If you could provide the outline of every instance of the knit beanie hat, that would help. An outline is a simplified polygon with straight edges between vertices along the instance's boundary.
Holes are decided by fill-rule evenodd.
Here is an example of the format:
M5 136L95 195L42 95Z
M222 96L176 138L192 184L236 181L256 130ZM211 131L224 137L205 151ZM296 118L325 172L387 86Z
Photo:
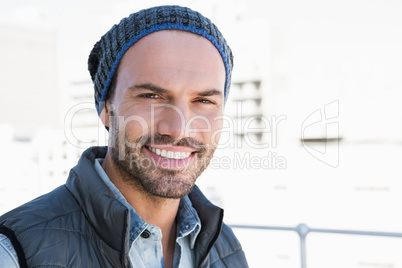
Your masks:
M139 40L147 35L158 31L171 29L176 30L182 30L197 34L206 38L216 47L222 58L226 73L224 93L225 102L228 96L233 64L233 58L231 50L222 34L214 24L207 18L197 12L185 7L175 6L159 6L139 11L132 14L128 17L121 20L118 24L113 26L94 46L89 56L88 63L88 67L94 86L95 92L94 94L96 107L99 115L101 113L114 75L117 70L120 61L127 50Z

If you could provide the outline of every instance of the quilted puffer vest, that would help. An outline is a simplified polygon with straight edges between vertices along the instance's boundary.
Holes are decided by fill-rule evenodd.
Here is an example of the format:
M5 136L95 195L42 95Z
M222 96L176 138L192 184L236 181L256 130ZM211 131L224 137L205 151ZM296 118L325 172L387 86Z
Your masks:
M14 247L19 254L21 267L26 263L28 267L45 267L50 268L71 267L132 267L128 254L130 249L129 240L129 231L130 215L127 208L114 198L113 194L98 175L94 167L95 158L104 158L107 147L92 147L84 152L77 165L71 170L66 184L59 187L52 191L5 214L0 217L0 227L6 235L18 245ZM230 228L222 223L223 210L211 204L202 194L198 187L195 187L189 196L201 219L202 229L197 238L195 248L196 267L248 267L245 257L240 245Z

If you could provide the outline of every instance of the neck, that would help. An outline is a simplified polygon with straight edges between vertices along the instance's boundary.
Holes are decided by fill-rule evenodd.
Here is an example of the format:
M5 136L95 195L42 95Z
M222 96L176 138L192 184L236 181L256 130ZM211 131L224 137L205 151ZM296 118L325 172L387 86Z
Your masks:
M117 168L108 152L105 158L102 166L109 178L129 203L141 217L141 218L149 224L157 226L162 230L162 242L165 267L171 267L173 263L173 259L176 236L176 217L180 201L180 199L173 199L163 198L151 195L148 193L135 181L128 183L122 178L128 174L124 174Z

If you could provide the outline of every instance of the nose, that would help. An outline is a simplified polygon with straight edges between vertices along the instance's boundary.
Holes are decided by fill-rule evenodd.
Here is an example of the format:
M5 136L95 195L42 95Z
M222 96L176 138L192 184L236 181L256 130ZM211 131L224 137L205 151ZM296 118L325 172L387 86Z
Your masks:
M158 118L156 118L157 124L156 123L157 132L162 135L166 135L170 136L176 140L180 140L181 139L189 136L187 123L190 116L190 112L186 105L180 105L164 104L159 110L157 114Z

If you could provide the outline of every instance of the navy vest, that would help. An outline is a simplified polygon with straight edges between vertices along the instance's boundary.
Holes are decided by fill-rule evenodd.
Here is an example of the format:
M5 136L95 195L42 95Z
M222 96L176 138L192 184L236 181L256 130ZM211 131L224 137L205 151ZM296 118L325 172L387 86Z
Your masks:
M128 209L114 198L113 194L99 176L94 167L95 158L104 158L107 147L92 147L84 152L77 165L71 170L66 184L1 216L0 221L0 231L8 236L12 242L20 260L20 266L24 268L25 260L28 267L92 267L132 267L128 254L130 249L129 240L129 229L130 215ZM230 228L222 224L223 210L211 204L202 194L198 187L195 187L189 196L201 219L202 229L197 238L195 247L196 267L248 267L245 257L240 245Z

